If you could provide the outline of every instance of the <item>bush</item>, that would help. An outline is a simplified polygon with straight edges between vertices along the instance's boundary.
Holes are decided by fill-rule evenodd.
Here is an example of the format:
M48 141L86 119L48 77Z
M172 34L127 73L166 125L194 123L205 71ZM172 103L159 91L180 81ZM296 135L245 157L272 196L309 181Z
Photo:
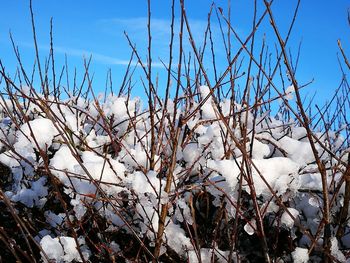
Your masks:
M22 65L19 52L15 49L19 64L18 78L10 78L1 63L1 82L4 91L1 101L0 207L0 239L3 245L1 260L17 262L135 262L283 262L332 261L345 262L350 250L349 219L350 182L349 131L347 109L349 105L349 87L345 77L330 103L321 108L307 107L300 94L301 85L296 80L286 47L289 36L282 38L274 21L269 2L265 2L266 10L260 17L254 18L254 27L247 39L241 40L220 8L212 7L209 16L215 10L218 18L241 45L236 54L227 53L228 63L225 72L220 76L215 72L216 80L213 85L203 63L204 51L199 49L193 38L182 0L178 62L173 62L174 34L171 35L167 73L166 95L163 99L155 87L151 63L145 66L128 36L128 40L146 79L147 106L143 107L140 99L131 97L132 63L127 69L122 87L118 93L95 97L87 61L83 83L72 90L61 84L62 76L56 77L52 48L46 70L40 70L40 60L36 64L41 82L41 91L34 87L30 77ZM262 19L270 19L279 45L276 49L276 61L271 61L263 44L259 56L252 54L253 40ZM184 31L189 37L194 59L188 58L182 48ZM215 48L210 36L209 22L203 46L210 46L209 56L215 57ZM247 69L243 72L239 62L244 53L250 57ZM149 27L149 47L151 47L151 23ZM174 97L170 96L170 88L175 88ZM289 80L281 73L287 70ZM339 44L345 60L345 53ZM241 90L238 82L244 84Z

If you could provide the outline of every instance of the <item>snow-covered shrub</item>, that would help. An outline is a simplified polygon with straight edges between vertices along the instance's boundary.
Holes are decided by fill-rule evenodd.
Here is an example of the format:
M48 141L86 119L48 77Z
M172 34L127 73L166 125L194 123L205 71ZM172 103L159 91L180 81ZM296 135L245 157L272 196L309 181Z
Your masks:
M199 70L181 68L177 78L169 68L169 77L175 82L176 96L163 99L155 90L152 78L148 76L148 108L141 105L142 99L131 97L131 91L122 87L119 93L96 98L90 86L61 94L67 88L54 84L50 94L48 83L42 82L42 94L30 83L25 87L13 80L0 68L1 84L6 83L6 96L2 96L0 111L0 166L2 174L0 185L1 210L0 221L6 223L0 229L0 237L5 246L4 256L12 255L18 260L53 262L242 262L291 262L319 261L322 257L343 262L350 247L348 208L350 198L349 163L349 130L345 104L348 100L347 81L337 96L336 110L331 123L326 123L332 103L315 115L307 116L294 75L287 87L272 74L267 76L265 64L261 63L250 71L242 90L231 81L245 76L228 65L225 75L216 84L210 84L211 79L201 65ZM285 56L285 65L279 61L276 66L290 70L290 64ZM125 77L127 84L132 82L129 70ZM169 80L166 86L167 94L172 86ZM195 47L192 51L200 58ZM282 90L275 89L278 84Z

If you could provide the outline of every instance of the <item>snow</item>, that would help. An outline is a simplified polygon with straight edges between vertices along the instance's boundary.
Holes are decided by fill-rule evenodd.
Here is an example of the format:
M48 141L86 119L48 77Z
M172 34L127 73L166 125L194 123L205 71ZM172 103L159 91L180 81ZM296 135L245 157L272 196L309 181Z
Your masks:
M45 211L44 216L45 214L46 220L52 227L56 227L56 226L61 224L63 222L64 218L66 215L64 213L56 214L54 212L50 211Z
M318 199L315 197L310 197L309 202L310 205L314 207L320 207L320 203Z
M174 222L170 222L167 226L165 231L166 237L168 241L168 245L170 245L176 252L180 254L184 254L185 250L191 249L192 251L193 247L192 244L190 240L185 234L184 230L178 225L173 223Z
M12 195L11 200L15 202L20 202L25 205L29 207L33 207L35 205L41 207L45 204L46 200L45 198L48 193L47 188L45 185L46 181L46 177L41 177L43 178L40 178L36 181L32 182L31 187L32 188L26 188L24 185L16 194Z
M211 95L206 102L205 102L201 108L202 116L203 119L214 119L216 118L215 107L213 104L213 99L212 101ZM208 86L200 86L199 88L201 95L202 99L204 99L210 94L210 90Z
M127 151L124 148L121 152L122 160L123 162L131 167L137 168L140 167L147 167L148 162L147 155L143 147L140 143L138 143L132 148L128 148Z
M199 158L201 153L200 150L196 144L187 144L183 150L182 153L184 161L187 162L188 166L192 166Z
M284 211L281 217L281 221L282 225L286 226L288 228L292 228L294 225L295 220L297 220L299 215L299 211L293 208L287 208L288 212L286 211ZM291 216L292 214L293 218Z
M252 170L254 185L257 195L270 195L268 187L262 178L262 176L275 191L281 194L285 193L288 189L297 190L299 183L299 179L297 175L299 165L288 158L280 157L276 157L271 159L251 159L255 166ZM208 162L208 168L212 169L220 173L226 180L233 190L237 184L241 171L241 167L245 168L241 158L237 158L237 160L222 160L218 161L210 160ZM248 191L250 191L249 186L243 187Z
M307 142L303 142L293 139L289 137L285 136L279 140L279 145L287 152L287 156L292 160L297 163L301 166L305 165L314 161L314 157L310 144Z
M286 98L284 99L291 100L293 99L293 93L295 93L295 89L293 85L290 86L289 85L285 91L285 95L286 94L284 97Z
M299 179L297 175L298 173L299 165L290 159L282 157L275 157L275 158L259 160L251 160L256 165L257 169L253 169L253 180L255 185L255 189L258 195L271 195L266 193L269 193L268 187L263 181L259 173L260 172L264 178L274 190L280 194L284 193L290 188L296 188L295 185L297 185ZM270 168L273 167L273 169Z
M74 171L75 166L79 165L78 161L75 158L72 154L70 148L64 145L60 147L60 148L55 154L53 158L51 159L50 164L50 165L54 168L53 173L57 176L63 181L67 180L65 173L65 171Z
M64 253L64 249L60 243L58 238L52 238L51 236L47 235L48 236L44 236L40 242L40 244L48 257L50 259L56 260L58 262L62 262L63 260Z
M65 237L65 236L53 238L47 234L41 239L40 244L45 252L49 259L54 260L58 263L68 262L72 262L74 260L78 262L83 262L83 261L76 247L76 243L73 237ZM82 247L82 253L85 260L87 260L90 254L90 253L86 248ZM82 245L86 242L83 239L79 239L80 243L78 244Z
M132 115L134 114L135 108L134 106L137 101L129 101L129 105L132 107L127 108L126 105L127 102L125 97L110 96L106 103L104 104L102 109L106 116L113 116L115 126L116 124L117 126L116 128L118 136L120 136L124 134L129 124L128 117L128 112Z
M85 214L87 210L87 209L82 203L79 197L76 198L71 200L70 203L73 206L73 210L75 213L76 218L80 220Z
M17 141L14 146L16 150L21 150L21 148L26 148L30 146L36 149L40 148L44 150L48 148L52 143L53 137L59 134L51 120L44 118L39 118L33 120L26 123L21 126L21 132L18 137Z
M201 262L204 263L208 263L215 262L222 263L227 262L227 257L229 253L227 250L227 252L219 250L220 249L214 249L202 248L200 251ZM198 259L198 257L195 251L189 251L189 262L193 262L196 263L200 262ZM214 261L212 260L213 258L214 260Z
M241 167L237 166L236 161L232 160L218 160L220 161L209 160L207 164L207 167L218 172L219 173L225 178L231 188L234 189L236 186L238 181L238 177L240 173L240 168Z
M344 255L339 249L338 245L338 241L336 237L333 237L331 240L331 255L335 257L339 262L346 262L346 259Z
M109 158L108 162L102 157L94 153L89 151L84 151L81 157L83 161L85 167L89 172L90 175L96 180L102 181L108 183L116 183L120 181L119 177L120 178L124 178L125 166L116 160L110 159ZM85 173L82 169L79 173ZM77 170L79 171L79 167Z
M61 146L61 148L59 149L51 160L50 165L52 168L52 173L58 177L61 181L63 183L68 187L74 189L81 194L90 194L96 192L96 187L92 183L87 180L83 180L78 178L70 178L70 174L78 174L84 177L87 176L82 174L82 169L79 163L72 153L70 149L66 146Z
M176 219L180 222L183 222L185 219L187 223L191 225L193 224L193 217L191 214L190 208L188 206L184 199L179 199L177 202L177 208L175 214Z
M12 201L17 202L19 201L29 207L33 207L34 203L38 203L38 197L36 193L32 190L30 189L22 188L19 192L12 196Z
M164 128L164 135L156 138L155 168L150 169L150 128L149 113L140 111L140 100L111 95L100 105L111 127L110 134L105 131L103 120L97 109L97 105L78 98L65 100L60 107L52 104L52 110L58 117L53 121L34 104L28 108L30 120L22 123L19 127L11 126L10 120L4 118L0 124L1 130L0 139L6 138L13 147L0 154L0 162L9 167L13 174L13 182L5 194L14 203L19 203L29 208L37 207L42 210L50 197L55 204L60 204L56 196L52 198L52 184L47 175L39 175L36 170L44 166L44 160L38 155L39 149L50 154L48 167L62 189L71 221L75 223L85 220L92 210L104 219L107 231L124 231L130 235L132 228L142 240L149 240L149 246L154 246L159 224L160 207L168 204L163 240L162 253L170 248L190 262L199 262L187 227L191 228L197 227L194 215L203 216L199 202L202 193L210 197L205 201L212 211L224 207L225 222L233 222L236 218L236 204L242 200L238 222L243 222L243 230L253 238L256 233L256 220L251 214L251 182L254 186L255 194L264 220L268 218L294 235L300 223L314 235L322 219L322 181L304 128L292 120L285 121L281 115L274 117L268 111L259 113L254 124L252 111L243 112L239 118L227 116L232 106L236 111L245 109L245 105L233 104L228 100L223 100L220 105L223 114L237 122L237 126L232 128L233 133L251 158L244 155L230 136L224 137L227 131L221 120L218 120L213 100L210 96L201 109L186 123L190 133L180 132L180 145L172 150L170 126L167 119ZM57 262L81 261L75 241L68 233L66 213L50 208L43 212L46 228L41 229L36 236L48 257ZM300 239L295 238L296 249L287 256L295 262L309 262L307 247L312 242L305 234ZM225 262L229 251L222 251L214 244L212 248L202 247L199 251L202 262L211 262L212 255L217 262ZM164 189L173 150L177 151L170 192L166 193ZM210 92L208 86L200 86L198 98L188 110L192 112ZM339 247L337 239L332 239L332 255L342 262L346 260ZM327 181L337 184L341 178L341 173L329 170ZM328 132L336 147L340 147L345 138L334 132ZM122 243L111 239L110 246L115 253L122 253ZM79 244L86 259L91 255L83 238L79 238ZM242 137L241 125L246 116L248 121L246 142ZM112 140L117 143L120 151L112 154L107 150ZM328 166L336 159L323 152L322 159ZM337 197L332 212L337 215L342 199ZM293 86L286 88L285 99L293 99ZM56 126L63 125L68 134L59 134ZM276 196L289 207L284 211L276 200ZM342 238L342 245L349 246L349 235ZM244 196L238 201L240 182ZM347 162L347 153L342 153L339 158ZM322 152L321 146L316 143L316 151ZM326 138L319 133L320 141L325 142ZM157 132L161 130L158 122L155 127ZM131 124L130 117L138 115ZM123 219L131 225L131 229L127 227ZM345 167L339 164L339 171Z
M162 185L166 184L157 178L157 174L153 171L149 171L146 175L139 171L138 171L133 174L127 177L126 180L130 185L132 189L138 193L144 194L145 193L152 193L156 195L160 192L161 188L161 184Z
M255 219L251 220L252 221L246 223L244 227L245 232L249 235L253 235L255 233L256 227L256 220Z
M119 250L121 250L119 245L114 241L112 241L110 245L110 247L113 251L113 252L117 253L121 251Z
M296 263L305 263L309 262L309 260L308 249L299 247L296 247L296 248L292 253L293 262Z
M144 234L146 233L149 238L152 239L154 238L153 232L157 234L159 223L159 217L153 207L153 204L147 200L143 199L141 199L139 203L136 204L136 207L137 215L135 215L135 219L140 219L142 223L141 224L140 229L141 227L141 233Z
M253 147L252 151L250 148L250 142L246 144L248 144L249 145L248 148L250 152L251 150L252 152L252 158L255 159L263 159L268 156L269 156L270 152L270 148L268 145L261 142L255 139L254 140Z

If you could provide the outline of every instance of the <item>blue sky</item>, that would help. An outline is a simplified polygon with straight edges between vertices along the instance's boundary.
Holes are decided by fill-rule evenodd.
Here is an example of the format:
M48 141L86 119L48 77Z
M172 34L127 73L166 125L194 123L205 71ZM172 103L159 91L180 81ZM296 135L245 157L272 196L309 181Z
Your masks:
M54 29L54 42L57 66L63 66L65 53L71 69L76 65L78 72L83 70L83 57L92 54L93 58L91 70L95 75L94 87L98 93L104 89L106 73L111 67L113 80L117 87L120 82L131 52L123 33L125 29L140 52L145 62L146 58L145 50L147 46L146 37L147 0L123 1L107 0L103 1L81 0L33 0L33 6L35 15L38 41L40 53L44 58L49 52L49 41L50 18L53 17ZM300 83L304 83L314 78L314 83L307 89L311 93L318 91L317 103L325 102L339 84L341 79L337 58L337 40L341 39L344 48L350 56L350 27L347 22L347 11L350 7L350 3L345 0L329 1L321 0L303 0L288 47L296 54L300 41L302 41L300 60L297 75ZM0 12L0 57L10 74L14 73L16 63L9 38L10 29L20 50L25 65L30 70L34 57L33 40L31 30L29 7L29 1L19 0L3 0ZM160 56L166 63L168 60L168 52L170 16L170 0L151 0L152 10L154 72L164 72L158 59ZM211 1L205 0L186 0L186 7L195 37L200 43L203 36ZM232 10L232 24L243 39L249 34L251 28L252 6L253 1L245 0L231 0ZM282 34L285 33L291 20L296 1L275 0L273 8L277 23L281 30ZM223 72L225 63L219 64L225 57L216 19L213 19L214 37L217 41L217 55L219 71ZM272 50L276 42L267 19L260 29L257 38L261 38L265 32L268 44ZM215 4L227 12L227 1L217 0ZM135 95L142 92L141 84L136 77ZM263 11L262 1L258 0L259 4L258 15ZM206 61L206 66L210 67L210 61ZM177 18L179 13L177 4Z

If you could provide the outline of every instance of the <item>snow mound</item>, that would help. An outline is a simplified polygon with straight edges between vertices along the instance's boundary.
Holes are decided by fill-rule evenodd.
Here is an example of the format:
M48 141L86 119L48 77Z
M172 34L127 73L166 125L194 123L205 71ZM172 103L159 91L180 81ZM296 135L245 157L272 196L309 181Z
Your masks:
M296 263L305 263L309 262L309 258L308 249L297 247L292 253L293 262Z
M89 250L84 246L83 247L84 243L83 239L78 240L80 241L79 246L83 246L79 249L81 250L81 256L78 250L76 242L73 237L59 237L53 238L47 234L41 239L40 243L45 253L50 260L54 260L58 263L73 262L71 261L83 262L82 255L85 261L89 258L90 254Z
M271 223L272 232L280 233L280 227L289 234L298 247L294 250L280 252L296 262L307 262L309 258L308 251L303 248L311 243L306 234L296 236L300 224L312 234L317 232L323 216L322 180L305 130L296 120L286 119L280 113L273 117L270 110L247 108L245 104L234 103L229 99L224 99L216 106L208 86L199 86L197 94L190 103L177 104L175 116L174 102L169 101L169 112L162 116L163 111L161 107L154 109L155 125L151 125L150 111L141 109L140 100L110 95L100 102L71 97L59 103L50 105L50 115L33 102L28 107L28 118L24 118L16 125L2 112L0 162L11 171L11 182L6 184L6 195L16 206L40 210L43 226L36 236L49 260L57 262L80 262L91 258L94 245L87 239L70 237L72 223L79 233L94 233L98 239L104 240L99 246L116 257L123 256L125 244L119 240L120 236L129 238L133 242L145 242L142 247L152 250L158 239L163 241L160 250L164 258L175 252L177 258L191 262L226 262L229 254L245 260L246 252L229 251L227 238L232 236L231 225L237 224L237 247L243 247L257 238L259 224ZM339 189L331 213L337 215L343 203L344 187L339 186L347 158L345 144L346 139L338 132L329 131L326 136L320 132L316 133L315 147L327 169L328 188ZM341 262L347 260L338 245L337 240L333 238L331 253ZM190 113L194 115L180 127L176 144L174 123L181 123L180 115L186 116ZM331 142L340 149L336 154L331 154L322 148ZM291 101L294 88L289 86L283 96ZM257 210L261 215L262 222L257 221ZM218 118L218 112L224 114L223 118ZM152 128L155 136L152 141ZM159 238L161 230L165 233ZM203 106L197 111L198 104Z

